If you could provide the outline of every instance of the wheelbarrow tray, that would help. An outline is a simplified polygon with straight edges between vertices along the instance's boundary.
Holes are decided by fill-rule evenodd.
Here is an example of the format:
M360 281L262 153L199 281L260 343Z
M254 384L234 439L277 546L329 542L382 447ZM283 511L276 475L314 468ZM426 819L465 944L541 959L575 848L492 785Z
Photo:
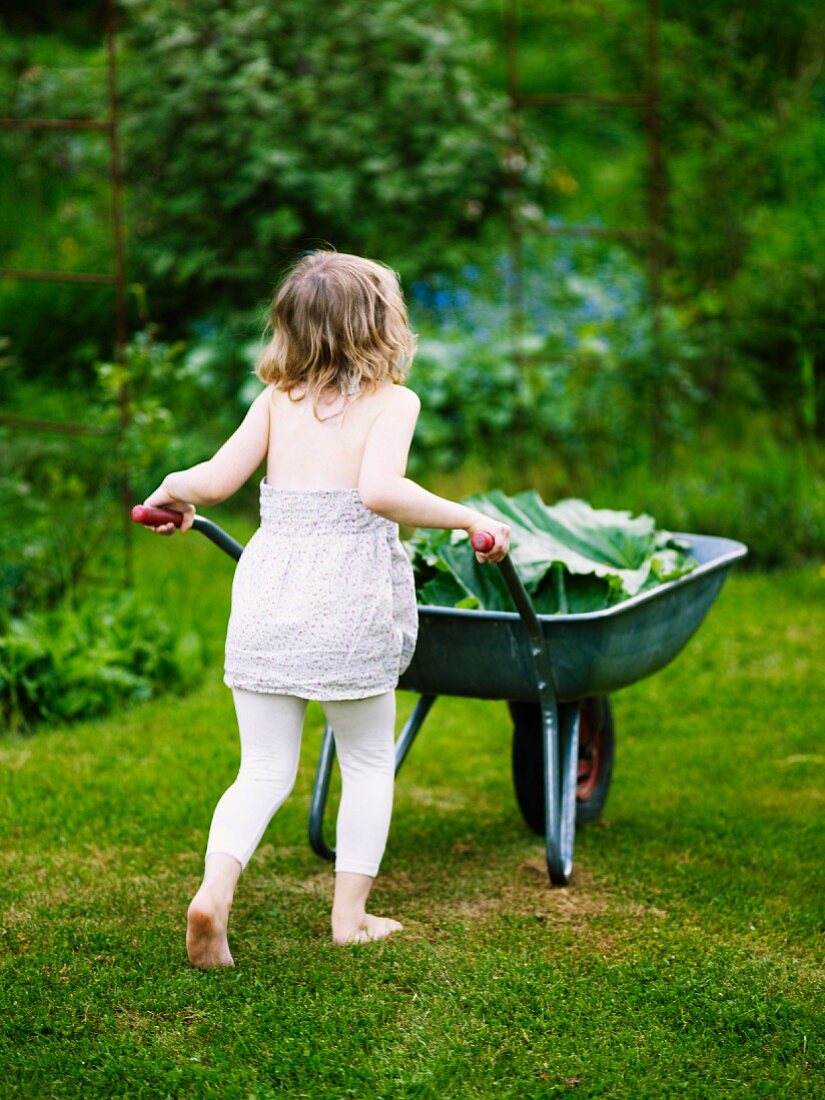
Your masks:
M637 681L668 664L698 629L722 586L729 566L748 552L745 544L721 537L684 533L673 533L688 544L699 565L693 571L603 610L571 614L538 615L557 700L561 702L608 694ZM399 682L399 688L427 695L446 695L528 702L538 699L537 680L529 636L519 613L423 606L419 608L419 637L413 660Z

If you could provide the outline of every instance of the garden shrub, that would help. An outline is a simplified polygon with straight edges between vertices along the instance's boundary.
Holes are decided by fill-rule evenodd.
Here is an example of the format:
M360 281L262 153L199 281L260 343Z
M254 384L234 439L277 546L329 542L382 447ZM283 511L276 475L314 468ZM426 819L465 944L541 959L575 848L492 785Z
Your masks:
M104 132L14 129L3 132L0 160L0 250L3 268L95 272L113 272L108 138ZM53 378L63 387L68 376L85 378L92 360L110 353L115 336L113 287L4 279L0 281L0 336L11 337L11 351L28 371ZM19 37L7 32L0 20L0 116L15 118L105 118L108 112L105 72L106 56L100 32L96 47L72 42L57 34L35 34ZM43 18L43 27L55 26L57 12Z
M91 574L117 571L121 477L127 471L138 502L152 491L167 472L195 464L211 456L242 419L252 395L243 393L252 365L238 348L234 358L221 355L227 340L192 346L158 341L150 328L137 333L126 349L125 363L99 362L94 367L94 384L58 392L50 383L17 381L16 394L30 417L77 419L104 430L99 436L0 430L0 619L55 607L66 598L76 603ZM130 389L130 418L126 431L119 433L121 383L126 378Z
M3 730L27 731L39 724L62 723L101 715L126 704L145 701L175 687L190 687L201 678L206 664L202 641L193 629L183 632L171 625L168 616L134 592L88 594L78 609L66 604L52 610L11 619L0 635L0 716Z
M21 615L30 610L55 608L65 597L73 597L82 587L95 561L100 562L107 543L112 539L117 495L108 458L112 440L107 436L76 437L53 434L16 433L0 427L0 528L4 532L0 545L0 630L6 617Z
M411 313L421 341L409 381L423 402L413 469L453 469L468 459L485 459L495 466L554 459L583 468L595 465L611 476L633 458L650 457L650 436L653 431L662 453L676 440L690 437L706 399L696 377L697 350L676 309L663 309L658 344L653 340L644 271L626 249L587 241L538 239L525 242L520 294L521 324L516 343L511 330L508 297L515 275L508 256L500 255L464 267L457 276L415 281L410 288Z
M150 302L153 317L168 320L221 301L244 304L270 282L297 246L330 240L339 251L355 251L392 260L407 275L442 266L464 240L476 237L481 220L503 209L506 178L504 159L506 100L503 92L483 86L478 59L494 48L472 34L470 2L444 5L433 0L378 0L368 5L351 0L331 5L288 0L273 5L221 0L127 0L124 29L123 142L132 199L132 255L159 293Z
M626 503L655 515L672 530L715 534L740 540L750 547L744 568L776 568L811 561L821 564L825 535L825 456L815 444L782 440L775 419L765 412L751 415L745 422L721 430L710 426L689 443L675 447L667 477L655 477L642 465L628 467L618 482L605 482L594 470L581 489L595 503L608 507Z

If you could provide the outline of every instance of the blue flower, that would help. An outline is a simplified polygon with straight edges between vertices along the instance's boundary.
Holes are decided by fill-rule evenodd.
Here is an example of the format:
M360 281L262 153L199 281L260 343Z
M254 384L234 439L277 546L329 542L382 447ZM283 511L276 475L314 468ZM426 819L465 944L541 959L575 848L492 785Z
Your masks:
M411 293L414 300L421 305L428 305L430 300L430 287L424 280L418 280L413 282L411 289Z
M585 320L592 320L601 317L601 311L596 303L591 300L584 300L579 306L577 312L579 318Z

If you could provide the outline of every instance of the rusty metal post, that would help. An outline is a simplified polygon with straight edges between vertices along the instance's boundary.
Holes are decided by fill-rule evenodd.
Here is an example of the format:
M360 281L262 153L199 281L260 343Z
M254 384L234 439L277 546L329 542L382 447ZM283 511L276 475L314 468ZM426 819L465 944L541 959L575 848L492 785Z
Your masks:
M651 374L647 392L651 466L658 467L664 459L664 440L662 435L661 394L658 382L662 360L661 315L665 261L664 227L666 190L661 115L660 42L661 0L647 0L647 78L645 91L613 94L560 92L521 93L518 89L518 0L504 0L504 35L511 144L523 158L523 144L519 110L523 105L554 106L577 103L612 106L635 105L643 109L647 143L647 223L644 227L622 226L607 229L583 225L555 226L531 226L529 230L548 236L577 236L625 240L647 240L649 244L647 264L651 318ZM512 267L516 275L509 297L511 338L514 345L514 355L520 366L524 357L521 352L525 315L523 295L523 235L525 230L520 211L520 181L515 172L508 172L507 181L508 236Z
M525 165L520 119L520 99L518 89L518 25L517 0L505 0L505 29L506 84L508 103L508 145L506 153L507 205L508 237L510 248L510 268L508 284L508 299L510 307L510 331L513 350L517 363L521 366L524 319L523 281L523 237L521 229L520 208L522 197L522 176Z
M115 357L123 372L119 395L120 416L119 421L121 454L127 456L124 444L130 421L130 387L126 369L126 335L127 331L124 252L122 218L122 185L118 131L117 71L116 62L116 12L114 0L106 0L106 38L109 106L108 133L110 145L110 176L112 191L112 224L114 245L115 281ZM121 483L122 530L124 554L123 588L133 588L134 580L133 527L130 514L134 498L128 465L125 461Z
M651 314L651 376L648 395L648 426L650 442L650 467L652 472L661 472L665 461L665 442L662 431L661 371L663 358L661 314L662 304L662 283L664 267L664 231L665 183L661 115L660 40L661 0L648 0L647 37L647 84L645 113L648 153L648 221L650 233L649 264L649 290Z
M525 314L523 272L523 237L521 225L522 177L526 165L521 131L518 62L518 21L517 0L505 0L504 13L506 85L508 104L507 124L508 136L505 165L507 185L506 211L510 267L507 272L507 293L511 352L518 374L519 399L515 402L512 435L515 464L520 467L524 460L524 422L523 395L527 384L524 346Z
M124 249L122 219L122 185L119 153L116 66L116 0L106 0L105 33L107 56L109 115L108 119L41 119L0 118L0 130L98 131L107 133L110 149L110 178L112 189L112 227L114 243L114 273L98 273L0 268L0 279L66 282L81 284L112 285L115 290L115 359L125 370L125 352L127 332ZM48 421L0 414L0 424L22 431L51 431L68 434L106 435L111 429L77 423ZM131 587L134 578L133 555L133 535L130 514L133 495L127 466L123 473L121 488L122 529L124 545L124 587ZM130 420L130 401L129 380L125 375L119 394L120 413L117 434L122 445Z

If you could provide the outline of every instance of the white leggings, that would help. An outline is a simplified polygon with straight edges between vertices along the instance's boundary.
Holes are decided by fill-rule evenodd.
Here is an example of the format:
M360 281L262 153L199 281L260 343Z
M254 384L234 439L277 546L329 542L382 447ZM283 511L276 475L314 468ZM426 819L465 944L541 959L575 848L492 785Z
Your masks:
M298 767L302 731L307 699L232 688L241 742L241 761L238 776L216 804L205 853L222 852L236 857L244 871L269 822L293 789ZM351 701L326 701L321 704L332 728L342 776L342 789L337 821L335 870L376 876L387 840L393 803L394 771L395 693L388 693Z

